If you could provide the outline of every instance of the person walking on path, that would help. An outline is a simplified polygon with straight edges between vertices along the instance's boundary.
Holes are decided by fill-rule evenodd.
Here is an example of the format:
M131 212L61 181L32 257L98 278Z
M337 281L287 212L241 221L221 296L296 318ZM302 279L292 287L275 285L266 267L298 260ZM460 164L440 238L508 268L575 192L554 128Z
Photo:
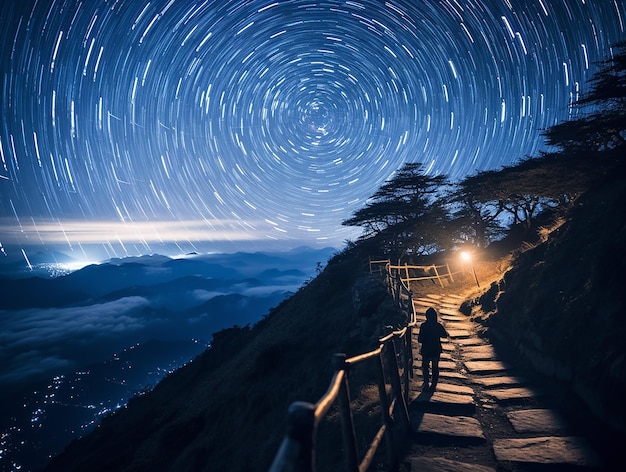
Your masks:
M439 373L439 362L442 349L441 338L448 338L449 335L443 325L437 320L438 316L437 312L434 308L430 307L425 311L426 321L420 325L418 340L421 344L420 352L422 357L422 370L424 383L423 386L424 390L435 390L438 381ZM432 383L429 384L430 378L430 369L432 365Z

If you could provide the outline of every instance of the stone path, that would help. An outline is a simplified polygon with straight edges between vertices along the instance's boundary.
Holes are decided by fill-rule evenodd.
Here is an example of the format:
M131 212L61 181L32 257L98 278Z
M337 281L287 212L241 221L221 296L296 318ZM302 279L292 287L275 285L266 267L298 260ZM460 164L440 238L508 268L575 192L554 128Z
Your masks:
M447 471L491 472L518 471L588 471L607 470L585 439L575 434L558 412L550 406L542 392L519 375L514 367L499 359L493 347L484 339L476 335L476 327L472 321L458 311L462 299L452 296L431 295L414 300L419 324L425 320L423 313L428 306L435 306L451 338L445 343L440 364L440 379L435 391L422 391L421 360L416 328L414 335L414 374L409 401L413 436L412 445L404 464L407 470L440 472Z

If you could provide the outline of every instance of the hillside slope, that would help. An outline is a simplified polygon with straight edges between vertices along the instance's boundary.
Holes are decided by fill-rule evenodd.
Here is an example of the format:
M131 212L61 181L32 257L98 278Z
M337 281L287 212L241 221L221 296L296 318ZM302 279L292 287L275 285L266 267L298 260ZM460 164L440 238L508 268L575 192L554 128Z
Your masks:
M212 347L192 362L167 377L152 392L132 400L127 406L108 418L88 436L74 442L48 465L47 471L93 471L193 470L266 471L271 463L286 430L287 407L292 401L301 400L314 402L326 391L332 375L331 355L340 351L352 355L374 348L382 326L402 323L401 316L382 285L370 280L357 305L353 301L353 289L367 267L367 257L355 253L338 255L318 277L276 308L263 320L253 327L236 327L214 334Z
M626 185L622 179L598 187L578 199L570 213L535 245L520 252L515 258L513 267L480 298L478 307L474 308L474 317L483 319L489 336L510 347L520 362L525 362L544 375L562 382L578 395L607 427L621 433L626 432L626 302L623 280L626 269L626 225L622 205L626 198Z

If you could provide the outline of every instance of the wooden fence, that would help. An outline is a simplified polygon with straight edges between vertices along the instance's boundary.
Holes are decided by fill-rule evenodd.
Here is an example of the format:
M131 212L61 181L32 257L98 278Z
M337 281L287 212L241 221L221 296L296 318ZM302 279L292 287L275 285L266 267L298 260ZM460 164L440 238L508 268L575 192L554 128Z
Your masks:
M398 439L408 434L410 427L408 408L410 381L413 375L412 331L416 325L412 294L403 281L389 270L387 265L384 272L389 289L406 313L408 320L406 326L379 339L379 345L375 350L347 359L345 354L335 354L333 361L335 372L326 393L314 404L303 402L293 402L288 409L288 429L271 466L270 472L315 472L315 441L318 427L333 405L338 404L342 434L345 470L349 472L364 472L369 468L381 442L385 439L387 469L398 470L400 455ZM360 456L358 451L351 407L349 378L351 368L365 362L373 364L377 374L378 399L381 415L381 425L364 454Z
M450 264L421 266L413 265L392 265L389 260L373 260L369 259L369 270L371 274L380 274L395 300L407 315L407 323L404 328L394 331L379 339L379 347L371 351L351 358L346 358L345 354L336 354L334 358L335 373L325 394L314 404L303 402L293 402L288 409L288 430L274 459L269 472L315 472L315 442L318 426L335 404L339 406L343 443L345 470L349 472L365 472L370 466L379 446L384 438L386 447L387 470L397 470L399 465L399 450L397 439L408 433L410 420L407 407L410 379L413 374L412 331L417 325L415 308L410 287L412 281L437 280L444 288L444 281L454 282L454 275L465 272L468 268L462 265L454 273L450 268ZM381 414L381 425L364 454L359 458L350 400L349 374L352 367L365 362L374 363L377 374L378 398ZM401 346L398 353L397 344Z
M448 262L442 265L410 265L406 263L403 265L392 265L390 260L370 260L369 265L370 273L378 273L382 274L388 272L393 278L397 274L406 287L410 287L410 283L414 281L437 280L442 287L444 287L444 282L447 278L452 284L454 281L453 275L464 271L452 271Z
M387 465L389 470L398 470L400 452L397 438L407 435L410 428L410 422L407 404L410 380L413 371L412 334L413 325L409 323L406 327L380 338L378 348L366 353L346 359L345 354L335 354L334 361L335 373L325 394L314 404L303 402L295 402L290 405L288 412L288 430L270 468L270 472L315 472L315 440L318 427L333 405L338 404L339 410L343 444L345 470L349 472L363 472L369 468L380 444L385 440ZM351 405L349 378L351 368L365 362L372 363L377 373L378 400L381 414L381 425L371 441L367 450L361 457L358 450Z

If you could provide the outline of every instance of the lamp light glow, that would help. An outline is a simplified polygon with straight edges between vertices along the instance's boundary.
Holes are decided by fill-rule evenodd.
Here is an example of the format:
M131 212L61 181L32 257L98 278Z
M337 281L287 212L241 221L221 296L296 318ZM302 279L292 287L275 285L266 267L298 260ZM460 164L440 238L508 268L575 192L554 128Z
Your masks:
M471 265L472 272L473 274L478 288L480 288L480 285L478 279L472 259L472 256L470 252L466 251L463 251L459 254L463 261Z

